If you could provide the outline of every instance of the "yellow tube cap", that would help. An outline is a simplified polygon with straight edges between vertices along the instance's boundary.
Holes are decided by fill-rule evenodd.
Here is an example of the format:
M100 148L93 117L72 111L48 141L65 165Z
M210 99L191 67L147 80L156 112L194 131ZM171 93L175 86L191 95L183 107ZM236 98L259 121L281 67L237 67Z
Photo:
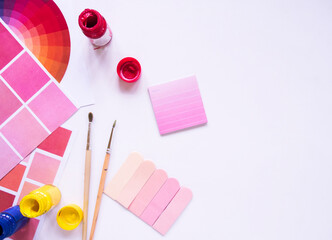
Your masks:
M83 217L83 213L82 209L78 206L74 204L70 204L70 205L65 206L58 211L57 216L57 222L60 227L65 230L72 230L76 228L80 223L81 222Z

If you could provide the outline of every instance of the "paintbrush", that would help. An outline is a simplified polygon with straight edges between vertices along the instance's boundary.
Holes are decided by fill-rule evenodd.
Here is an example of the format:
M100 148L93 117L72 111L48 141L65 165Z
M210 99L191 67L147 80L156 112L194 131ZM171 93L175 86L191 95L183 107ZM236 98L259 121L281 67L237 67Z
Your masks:
M98 216L101 202L102 194L104 190L105 181L109 163L110 157L110 149L113 133L116 124L116 120L115 120L113 125L109 140L106 152L106 154L104 162L100 180L99 186L96 203L94 213L92 225L91 229L90 236L89 240L91 240L94 238L94 234L96 226Z
M90 136L91 124L93 120L93 114L90 112L88 115L89 122L88 129L87 141L86 150L85 165L84 184L84 194L83 213L83 221L82 236L82 240L86 240L87 238L88 211L89 199L90 180L91 160L90 140Z

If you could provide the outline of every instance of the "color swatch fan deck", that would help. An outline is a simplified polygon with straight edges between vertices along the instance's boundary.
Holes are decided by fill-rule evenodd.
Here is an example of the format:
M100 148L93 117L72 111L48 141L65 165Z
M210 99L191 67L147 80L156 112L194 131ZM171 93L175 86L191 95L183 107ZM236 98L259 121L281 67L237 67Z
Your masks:
M0 0L0 17L10 28L15 34L37 58L52 76L60 83L66 71L70 55L70 37L68 27L64 18L58 6L51 0Z
M0 38L1 42L0 49L1 54L0 57L0 148L1 152L0 159L0 180L13 168L30 153L47 137L56 129L66 121L71 115L77 111L77 107L61 89L59 85L55 80L29 51L20 43L2 20L0 20Z

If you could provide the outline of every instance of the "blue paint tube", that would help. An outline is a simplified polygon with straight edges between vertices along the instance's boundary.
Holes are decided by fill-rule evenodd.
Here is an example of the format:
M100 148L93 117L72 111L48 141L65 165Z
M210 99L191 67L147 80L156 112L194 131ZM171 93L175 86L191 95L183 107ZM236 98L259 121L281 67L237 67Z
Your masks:
M26 224L28 223L29 219L30 218L25 217L21 214L19 206L17 206L19 205L12 207L0 213L0 240L1 240L10 236L13 234Z

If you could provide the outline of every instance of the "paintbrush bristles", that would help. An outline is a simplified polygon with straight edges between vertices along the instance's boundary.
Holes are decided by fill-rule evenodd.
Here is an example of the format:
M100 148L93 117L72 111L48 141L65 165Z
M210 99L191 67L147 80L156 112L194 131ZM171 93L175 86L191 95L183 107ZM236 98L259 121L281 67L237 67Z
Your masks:
M88 115L89 122L88 129L87 143L86 150L89 150L90 148L90 136L91 124L93 120L93 114L90 112Z
M109 153L110 149L110 147L112 139L114 129L116 125L116 119L113 124L112 129L109 140L107 150L106 152Z

